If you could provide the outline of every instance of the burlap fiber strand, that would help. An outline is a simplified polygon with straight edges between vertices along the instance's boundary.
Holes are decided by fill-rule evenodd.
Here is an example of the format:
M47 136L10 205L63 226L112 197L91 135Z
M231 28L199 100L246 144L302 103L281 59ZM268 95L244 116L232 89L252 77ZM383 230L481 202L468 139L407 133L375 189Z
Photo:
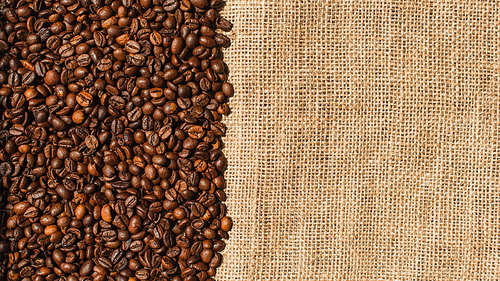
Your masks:
M231 103L232 115L224 121L228 127L225 151L229 159L228 184L228 209L235 223L224 257L224 265L217 275L218 280L500 280L500 266L499 109L499 1L422 1L244 0L229 0L223 12L234 24L233 45L224 55L237 92Z

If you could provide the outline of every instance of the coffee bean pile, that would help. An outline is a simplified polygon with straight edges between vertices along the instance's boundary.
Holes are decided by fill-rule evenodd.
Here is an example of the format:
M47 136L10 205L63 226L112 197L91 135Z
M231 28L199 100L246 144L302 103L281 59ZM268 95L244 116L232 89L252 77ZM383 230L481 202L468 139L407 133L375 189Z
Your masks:
M226 130L220 118L230 112L226 101L234 94L232 85L227 82L227 67L221 59L221 48L230 46L230 39L219 31L230 31L233 25L217 13L224 4L220 0L0 0L0 177L0 280L150 280L199 281L212 280L222 261L221 254L233 222L226 214L224 172L227 165L221 140Z

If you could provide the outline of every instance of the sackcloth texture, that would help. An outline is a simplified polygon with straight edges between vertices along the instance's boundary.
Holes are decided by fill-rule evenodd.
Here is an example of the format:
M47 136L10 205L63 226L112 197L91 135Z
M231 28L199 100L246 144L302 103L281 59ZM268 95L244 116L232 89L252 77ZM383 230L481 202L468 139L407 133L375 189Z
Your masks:
M232 114L224 120L228 128L224 150L230 162L227 177L228 210L235 222L224 255L223 267L217 273L217 280L500 280L499 101L499 1L307 0L228 0L222 14L235 24L229 35L234 43L224 54L237 93L230 103Z

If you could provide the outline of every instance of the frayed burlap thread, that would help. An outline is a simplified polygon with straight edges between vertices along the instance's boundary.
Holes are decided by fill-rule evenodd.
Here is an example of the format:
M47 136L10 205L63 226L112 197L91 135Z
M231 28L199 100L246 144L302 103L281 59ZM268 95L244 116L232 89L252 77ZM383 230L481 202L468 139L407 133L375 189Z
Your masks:
M234 44L224 53L237 94L230 102L232 113L225 121L228 127L225 152L229 160L227 195L229 213L234 219L234 227L224 255L224 263L217 275L217 280L500 280L500 271L499 100L499 1L342 0L228 0L223 14L235 24L230 34Z

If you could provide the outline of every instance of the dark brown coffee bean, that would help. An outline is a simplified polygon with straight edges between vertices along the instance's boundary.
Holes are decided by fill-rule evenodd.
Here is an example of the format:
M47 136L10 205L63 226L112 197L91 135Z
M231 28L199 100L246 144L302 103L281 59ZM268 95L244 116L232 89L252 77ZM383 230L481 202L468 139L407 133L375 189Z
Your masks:
M216 24L217 28L221 29L222 30L227 32L231 30L233 26L233 24L224 18L220 17L218 19L217 17Z
M62 41L59 36L55 35L53 35L49 37L46 42L46 46L52 50L55 50L61 46Z
M88 74L88 69L85 68L80 66L73 70L74 77L78 78L79 79L85 78Z
M129 41L125 43L124 49L125 51L130 53L135 54L139 52L140 52L141 48L140 44L135 41L131 40L129 40Z
M198 46L199 38L195 34L191 33L185 38L185 42L186 46L190 49L193 49ZM195 58L194 56L193 58Z
M235 94L234 93L233 85L229 83L225 82L222 86L222 91L227 97L231 97Z
M13 170L13 168L11 164L7 162L4 162L0 164L0 174L3 176L10 176L12 174Z
M45 77L47 70L47 68L44 63L41 62L37 62L35 65L35 72L38 76L43 77Z
M217 240L213 242L213 251L219 252L223 250L224 250L224 249L226 245L224 241L220 240Z
M76 96L76 102L83 107L87 107L91 105L93 101L93 97L90 93L83 91L81 92L79 92Z
M140 229L142 226L142 220L139 216L135 215L130 219L130 223L128 227L129 232L133 234L138 233Z
M76 236L70 233L69 233L65 235L64 236L61 242L62 246L67 247L72 246L76 241Z
M128 209L132 209L133 208L138 204L138 200L136 196L130 196L126 199L125 204L125 205Z
M77 61L78 65L83 67L88 66L91 62L91 60L90 55L86 54L82 54L78 56Z
M163 9L167 12L172 12L176 10L180 5L178 0L165 0L163 3Z
M8 77L8 83L11 87L15 87L20 85L21 83L21 79L19 75L20 74L15 73L11 73Z
M229 47L231 43L231 40L226 36L222 34L216 34L214 39L218 46L225 47Z
M138 252L142 251L142 250L144 247L144 243L140 240L135 240L137 241L133 241L130 246L130 250L133 252Z
M226 127L221 123L217 121L215 121L210 125L210 129L214 132L215 135L220 136L224 136L226 131Z
M29 218L33 218L37 217L39 212L37 208L35 207L29 207L24 213L24 217Z
M29 266L25 267L23 267L19 273L19 276L22 277L30 277L35 274L35 271L33 267Z
M31 85L35 80L35 73L33 71L29 71L23 75L22 78L22 84L27 85Z
M64 58L67 58L73 55L75 50L74 51L74 47L70 44L66 44L59 47L59 51L58 51L60 56Z
M188 129L188 134L191 138L196 139L200 139L204 137L205 132L202 126L195 125L197 126L193 126Z
M68 263L63 263L60 265L60 269L65 273L71 273L75 272L80 268L74 264Z
M163 40L162 36L159 32L155 31L153 31L150 35L150 40L153 45L158 46L162 44Z
M106 36L100 31L95 31L93 35L93 38L96 45L101 48L105 46L106 42Z
M126 212L126 207L124 202L122 201L118 201L117 203L116 201L115 207L115 211L117 214L124 215Z
M99 146L99 141L96 136L90 135L85 138L85 144L89 149L94 150Z
M57 117L53 117L51 122L54 129L61 131L66 130L68 125L67 124L67 123L63 121L63 120Z
M232 219L228 217L225 217L221 219L221 229L227 232L228 231L232 228Z
M113 267L113 263L111 261L108 257L100 257L99 259L98 257L97 263L103 267L107 269L111 269Z
M99 71L103 71L103 72L111 69L113 64L112 60L108 58L102 58L104 59L100 59L96 66Z
M177 55L178 53L179 55L185 45L184 40L180 37L175 37L172 42L171 49L173 54Z
M209 0L190 0L191 4L196 7L202 9L206 8L207 7L209 2L207 1Z
M225 171L225 170L227 166L227 161L226 157L222 156L220 158L215 161L215 163L214 163L217 169L218 170L222 172Z
M200 45L208 48L212 48L216 46L216 44L215 40L209 37L205 36L201 36L199 39L199 43Z
M139 53L131 55L128 57L131 63L136 66L143 66L146 62L146 57L143 55Z
M92 274L94 264L92 260L88 260L83 263L83 264L80 268L79 274L82 276L88 276Z
M54 85L58 83L59 83L60 79L60 75L56 72L52 70L46 72L44 80L48 85Z
M150 212L155 213L161 212L162 208L162 202L155 202L151 204L149 208Z

